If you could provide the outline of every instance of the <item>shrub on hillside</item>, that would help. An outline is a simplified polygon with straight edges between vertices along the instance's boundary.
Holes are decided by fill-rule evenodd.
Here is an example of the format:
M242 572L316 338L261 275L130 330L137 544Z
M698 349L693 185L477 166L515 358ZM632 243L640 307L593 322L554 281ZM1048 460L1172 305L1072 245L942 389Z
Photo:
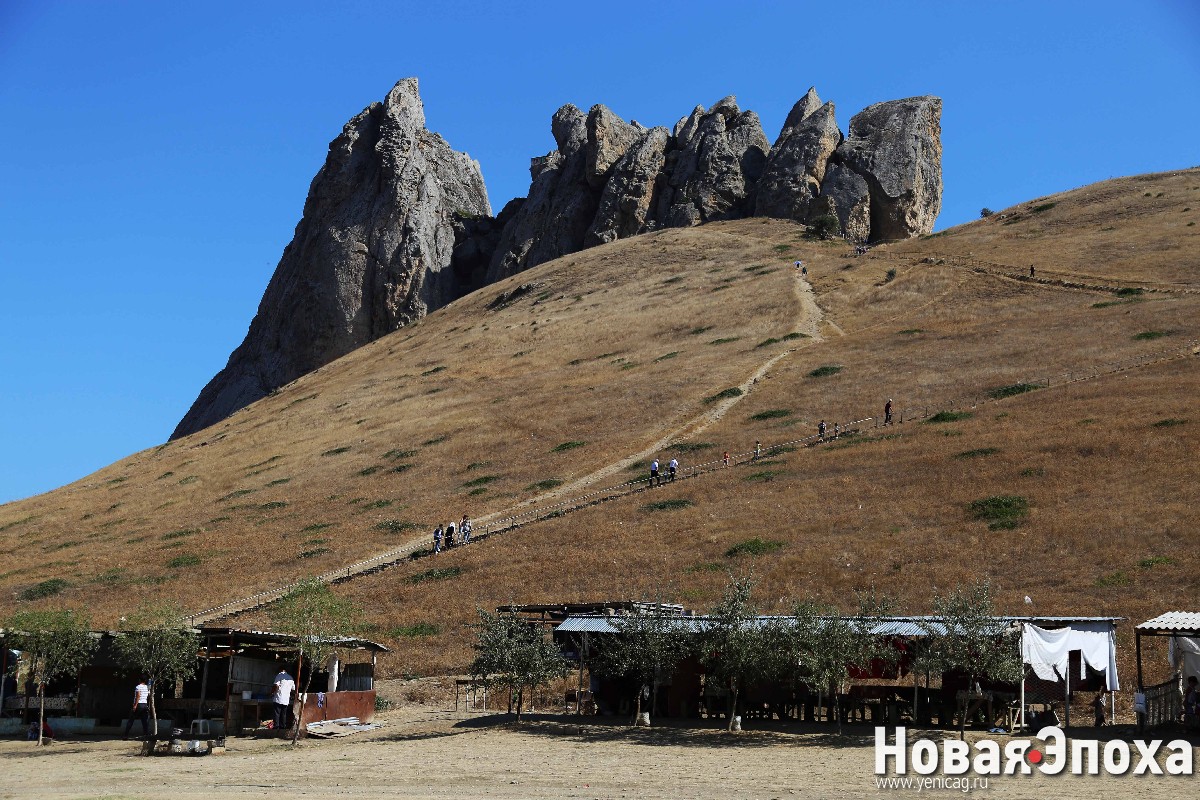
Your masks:
M1013 529L1020 525L1028 515L1028 500L1022 496L1002 495L996 495L974 501L969 504L969 510L973 517L980 520L987 521L991 530Z
M66 580L58 578L53 578L41 582L20 592L18 596L22 600L35 600L53 596L60 593L70 585Z
M940 411L924 421L929 424L939 424L959 421L971 418L974 414L971 412Z
M783 542L775 540L766 540L757 537L743 541L729 548L725 553L725 557L732 558L743 555L750 555L754 556L763 555L773 552L783 547Z
M1037 384L1024 383L1022 382L1000 387L992 390L988 392L989 397L996 399L1001 399L1044 388Z
M804 235L808 238L826 240L836 238L841 232L841 226L837 216L827 214L816 217L810 222Z

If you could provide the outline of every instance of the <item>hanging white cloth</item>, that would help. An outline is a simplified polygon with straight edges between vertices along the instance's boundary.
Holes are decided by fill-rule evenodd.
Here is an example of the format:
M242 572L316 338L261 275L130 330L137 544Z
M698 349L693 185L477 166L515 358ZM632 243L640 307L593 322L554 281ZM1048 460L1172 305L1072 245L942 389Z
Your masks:
M327 663L328 681L327 692L336 692L339 680L339 675L340 661L337 653L333 653L330 657Z
M1116 666L1115 630L1110 625L1103 623L1076 623L1060 629L1048 630L1029 623L1022 623L1022 657L1025 663L1030 665L1036 675L1043 680L1058 681L1065 679L1069 665L1069 655L1073 650L1081 653L1080 678L1086 677L1085 665L1105 674L1107 690L1114 691L1120 689Z
M1181 672L1184 682L1190 676L1200 677L1200 637L1172 636L1169 640L1168 658L1172 666Z

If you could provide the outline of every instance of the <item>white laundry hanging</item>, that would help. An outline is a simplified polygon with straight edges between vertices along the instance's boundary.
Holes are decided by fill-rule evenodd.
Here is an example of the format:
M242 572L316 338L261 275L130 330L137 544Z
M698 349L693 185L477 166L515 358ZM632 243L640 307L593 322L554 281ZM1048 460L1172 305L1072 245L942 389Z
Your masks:
M1196 676L1200 679L1200 637L1172 636L1169 640L1168 658L1172 666L1181 672L1185 681L1190 676Z
M1116 666L1115 632L1110 625L1102 623L1075 623L1064 628L1048 630L1029 623L1023 623L1021 649L1024 662L1030 665L1036 675L1043 680L1056 681L1062 680L1068 672L1070 651L1081 652L1080 678L1086 677L1085 665L1105 674L1107 690L1114 691L1120 689Z

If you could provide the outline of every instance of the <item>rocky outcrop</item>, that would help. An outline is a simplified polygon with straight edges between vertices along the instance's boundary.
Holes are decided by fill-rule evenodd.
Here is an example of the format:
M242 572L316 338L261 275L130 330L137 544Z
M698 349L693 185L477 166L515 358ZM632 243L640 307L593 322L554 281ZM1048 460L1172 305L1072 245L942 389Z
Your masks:
M658 200L660 186L666 181L662 173L671 136L666 128L657 127L650 130L614 164L601 196L596 215L585 237L584 246L588 247L639 234L651 229L653 222L650 215Z
M298 377L453 300L462 291L450 266L458 239L461 247L468 221L492 214L478 163L453 149L438 135L427 131L416 78L398 82L382 103L374 103L348 122L330 146L327 160L311 184L301 220L274 273L243 343L233 352L226 367L210 381L176 429L173 438L204 428Z
M589 112L586 123L587 135L587 178L590 186L594 188L603 187L613 166L620 160L633 144L645 134L646 130L635 123L627 123L603 105L595 105Z
M727 97L707 110L699 106L670 133L664 128L646 129L635 123L626 123L604 106L593 106L585 121L575 106L563 106L552 120L558 149L533 161L531 191L520 212L507 224L487 275L491 282L565 254L660 227L677 227L749 215L753 211L752 196L770 149L756 114L739 110L734 97Z
M769 155L757 189L755 215L806 221L809 217L810 205L820 192L829 160L843 138L836 124L834 104L828 103L809 110L818 100L815 89L810 89L807 95L794 107Z
M851 240L862 242L869 240L871 234L870 195L867 180L847 168L835 163L829 166L820 187L820 194L809 207L809 222L815 221L820 216L830 215L836 217L842 231Z
M897 240L931 232L941 205L942 192L940 126L941 98L925 96L885 102L869 106L851 119L848 136L835 153L834 159L867 180L870 192L871 240L876 241Z
M762 172L770 147L755 112L741 112L733 96L721 100L706 112L699 105L690 116L677 122L674 135L674 146L668 155L665 167L666 184L658 202L656 218L664 227L684 227L710 221L751 215L752 207L747 201Z
M671 130L626 122L603 105L593 106L586 115L572 104L561 107L550 121L556 149L531 161L530 191L492 218L478 164L427 130L416 80L410 78L348 122L311 185L303 216L270 282L245 341L232 354L226 367L206 386L173 435L180 436L211 424L288 382L479 287L578 250L665 227L680 227L759 214L805 222L832 215L845 236L858 241L899 239L930 231L941 205L940 99L921 97L876 104L853 116L847 138L838 130L833 103L822 104L813 87L792 108L773 147L768 143L757 114L740 110L733 96L694 110Z
M505 226L487 274L487 282L494 282L533 266L582 249L584 237L595 215L598 202L598 193L590 176L600 165L615 160L612 153L621 145L589 141L589 135L603 135L612 131L623 140L628 140L626 124L594 109L588 117L572 104L559 109L552 118L552 130L557 149L540 158L532 159L530 170L532 181L528 196L516 214ZM588 120L593 116L602 120L589 127Z

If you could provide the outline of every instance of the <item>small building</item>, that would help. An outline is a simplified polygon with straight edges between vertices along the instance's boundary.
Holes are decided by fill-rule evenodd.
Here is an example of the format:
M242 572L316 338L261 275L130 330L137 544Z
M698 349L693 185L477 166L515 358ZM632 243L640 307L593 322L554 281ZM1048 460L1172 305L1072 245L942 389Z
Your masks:
M910 668L928 628L938 630L939 619L926 616L880 618L873 633L891 640L898 651L897 666L889 672L873 666L871 672L855 675L842 710L860 710L885 719L895 717L903 707L913 719L927 724L934 715L943 722L954 714L964 696L986 696L994 717L1005 715L1008 726L1027 724L1021 712L1033 704L1050 714L1055 705L1065 711L1072 692L1118 691L1115 631L1118 617L995 617L998 630L1020 631L1026 678L1019 684L1002 684L979 681L979 687L968 687L966 675L924 675L924 686ZM667 716L696 717L724 714L725 689L706 680L701 662L692 655L659 681L659 694L650 701ZM612 637L620 634L613 622L622 615L618 607L601 614L571 614L554 628L554 635L566 657L578 665L580 689L587 662ZM802 682L792 685L767 685L744 687L741 704L751 715L812 720L822 716L821 694ZM590 678L588 685L598 708L624 714L637 688L619 680ZM703 631L708 618L671 607L663 607L666 616L679 618L675 624L698 637ZM761 616L762 621L787 618ZM905 685L898 679L911 676ZM931 688L931 676L938 686Z
M354 716L365 722L373 719L376 697L374 678L378 655L388 650L383 644L349 636L335 640L336 655L326 664L314 665L302 662L296 637L272 632L206 625L199 628L200 642L194 675L172 687L158 687L155 703L160 725L190 729L193 720L205 720L210 733L234 735L256 729L273 715L271 691L276 673L285 668L295 679L299 693L311 675L310 691L304 702L305 722ZM46 713L58 719L51 725L78 733L116 733L122 731L130 712L133 689L141 677L120 664L113 644L121 632L97 631L99 646L87 665L76 674L55 679L46 686ZM0 732L14 733L31 710L36 715L36 692L30 685L14 697L12 680L3 700L3 711L22 714L15 722L0 720ZM299 711L299 696L293 698L293 714Z
M1135 626L1135 640L1138 687L1135 704L1140 724L1151 727L1174 722L1182 718L1184 687L1188 678L1194 677L1200 680L1200 612L1170 611ZM1154 640L1166 639L1167 645L1166 661L1172 671L1166 680L1150 686L1145 685L1143 659L1143 637L1150 637ZM1187 723L1200 725L1200 719L1188 719Z

